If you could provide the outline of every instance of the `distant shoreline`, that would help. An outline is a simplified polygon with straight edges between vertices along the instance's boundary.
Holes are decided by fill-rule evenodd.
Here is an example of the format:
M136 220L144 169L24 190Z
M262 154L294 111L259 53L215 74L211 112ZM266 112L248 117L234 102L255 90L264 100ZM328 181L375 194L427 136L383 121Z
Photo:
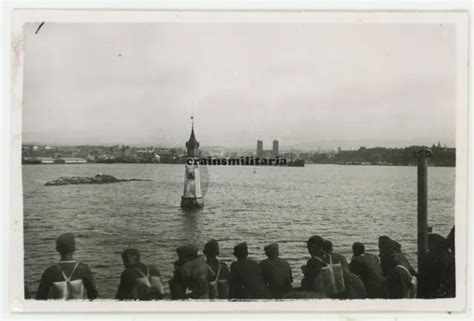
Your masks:
M93 147L89 146L75 147L41 146L32 146L22 145L22 163L149 163L186 164L188 152L182 148L165 149L153 146L140 149L129 146L99 146ZM293 150L289 152L280 151L269 155L264 155L250 151L244 155L240 152L236 151L214 150L197 154L199 158L226 159L239 159L243 157L277 157L295 162L290 166L297 167L307 164L373 165L390 166L405 166L416 165L417 161L415 153L421 148L429 148L425 146L412 146L400 148L388 148L380 147L368 148L363 146L356 150L344 150L339 147L337 151L325 152L319 151L307 152ZM456 167L456 148L443 146L439 143L431 146L432 155L428 160L428 166Z
M126 162L91 162L85 163L22 163L22 166L38 166L43 165L47 166L62 165L86 165L103 164L107 165L122 164L147 165L153 164L156 165L185 165L185 163L150 163ZM326 165L349 166L354 166L361 167L365 166L376 167L416 167L416 164L354 164L347 164L325 163L306 163L305 166L318 165ZM437 165L429 164L428 167L451 168L455 168L455 165ZM252 165L241 165L247 167L252 167ZM276 166L279 167L292 167L290 166ZM276 167L274 166L264 166L267 167ZM205 164L201 166L206 166Z

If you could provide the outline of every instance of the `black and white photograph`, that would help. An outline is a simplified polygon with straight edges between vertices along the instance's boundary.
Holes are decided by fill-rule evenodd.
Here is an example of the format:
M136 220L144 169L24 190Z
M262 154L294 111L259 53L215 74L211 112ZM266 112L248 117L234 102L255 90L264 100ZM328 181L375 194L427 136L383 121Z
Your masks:
M462 12L148 12L40 12L19 15L12 36L14 101L18 152L14 190L18 207L14 232L17 266L12 286L21 303L20 310L54 311L71 309L119 311L139 311L142 303L148 311L159 311L164 304L223 309L236 309L242 304L254 311L265 310L267 304L296 310L300 301L307 309L416 311L418 306L427 311L463 309L466 303L467 137L467 15Z

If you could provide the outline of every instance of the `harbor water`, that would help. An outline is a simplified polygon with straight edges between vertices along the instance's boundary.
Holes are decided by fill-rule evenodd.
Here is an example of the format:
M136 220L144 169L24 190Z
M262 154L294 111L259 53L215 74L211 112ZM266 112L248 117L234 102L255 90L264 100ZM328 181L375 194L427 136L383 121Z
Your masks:
M230 265L233 246L244 240L249 244L250 257L260 260L265 257L263 247L272 242L280 242L280 256L291 263L296 286L301 282L301 267L308 258L305 242L311 235L318 234L333 241L335 252L343 254L350 260L352 243L356 241L364 242L367 252L377 253L377 240L380 235L387 235L400 242L412 265L416 266L416 214L417 208L416 167L377 166L307 165L303 168L289 167L208 166L209 181L204 208L194 212L184 212L180 207L184 178L184 165L146 164L83 164L79 165L23 165L24 221L24 268L26 285L34 293L45 268L59 260L54 246L56 237L64 232L75 232L77 239L76 259L88 264L93 272L101 298L113 298L123 269L120 252L127 247L136 247L141 251L143 263L157 265L166 283L172 276L177 246L193 243L201 248L211 238L219 239L221 258ZM455 168L431 167L429 171L428 202L429 224L436 233L447 236L454 222ZM48 181L63 176L93 176L100 172L122 179L133 178L153 180L94 185L43 186Z

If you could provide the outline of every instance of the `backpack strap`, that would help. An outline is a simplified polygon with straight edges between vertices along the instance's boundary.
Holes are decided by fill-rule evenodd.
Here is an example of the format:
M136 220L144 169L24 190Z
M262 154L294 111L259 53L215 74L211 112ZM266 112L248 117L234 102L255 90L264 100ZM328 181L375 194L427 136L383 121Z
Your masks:
M77 261L67 281L70 281L75 271L78 266L79 263Z
M137 267L133 268L143 277L148 278L149 276L149 269L147 266L146 275Z
M319 261L325 265L325 266L328 265L332 265L332 260L331 255L327 255L329 256L329 262L330 260L329 264L325 262L325 261L320 258L316 256L311 257Z
M208 265L207 264L208 271L210 271L211 272L214 277L215 275L215 280L213 281L217 281L219 278L221 270L221 264L218 260L218 268L217 273L213 271L211 267Z
M413 278L413 276L408 269L404 266L400 264L395 267L397 267L401 268L403 270L408 273L408 276L409 274L411 281Z
M59 263L57 265L58 269L64 280L65 281L67 281L67 278Z
M214 276L216 275L216 274L208 264L207 267L207 268L210 273Z
M64 279L64 281L70 281L79 263L77 262L76 262L69 277L66 277L66 275L61 267L59 263L58 263L57 267L58 266L60 272Z
M216 277L216 281L218 281L220 275L221 269L221 264L218 260L218 269Z

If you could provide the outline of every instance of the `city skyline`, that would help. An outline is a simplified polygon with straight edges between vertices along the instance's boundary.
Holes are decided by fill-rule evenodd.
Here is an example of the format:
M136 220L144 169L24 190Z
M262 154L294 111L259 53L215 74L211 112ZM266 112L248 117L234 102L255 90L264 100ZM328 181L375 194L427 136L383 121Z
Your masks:
M440 141L429 144L417 145L396 146L392 147L382 146L370 146L366 145L358 146L354 146L346 148L339 146L333 148L329 147L325 148L318 146L314 148L304 148L302 149L283 145L283 147L279 146L278 150L282 152L300 151L303 152L336 152L339 150L345 151L356 150L362 148L375 148L400 149L418 146L423 146L427 147L438 146L453 149L457 148L453 145L447 145ZM110 148L116 146L123 147L121 146L142 149L150 148L165 149L179 149L185 151L187 146L169 146L158 144L125 144L121 143L99 144L52 144L37 142L24 142L21 146L35 146L39 148L43 147L78 147L82 146ZM203 145L199 148L206 151L210 150L221 149L227 151L255 151L256 150L255 146L234 147L230 146L214 145ZM264 150L264 152L270 152L273 150Z
M196 135L203 146L222 146L238 148L255 148L256 140L270 141L278 139L282 148L313 150L320 148L356 148L362 146L401 147L415 145L430 145L437 140L449 146L455 146L456 63L455 30L453 25L427 24L423 25L381 24L376 28L369 24L314 24L308 23L272 25L254 23L248 24L221 24L218 29L214 24L68 24L46 23L36 35L37 24L25 24L23 142L59 145L103 144L154 145L182 147L189 136L191 115L196 116Z

